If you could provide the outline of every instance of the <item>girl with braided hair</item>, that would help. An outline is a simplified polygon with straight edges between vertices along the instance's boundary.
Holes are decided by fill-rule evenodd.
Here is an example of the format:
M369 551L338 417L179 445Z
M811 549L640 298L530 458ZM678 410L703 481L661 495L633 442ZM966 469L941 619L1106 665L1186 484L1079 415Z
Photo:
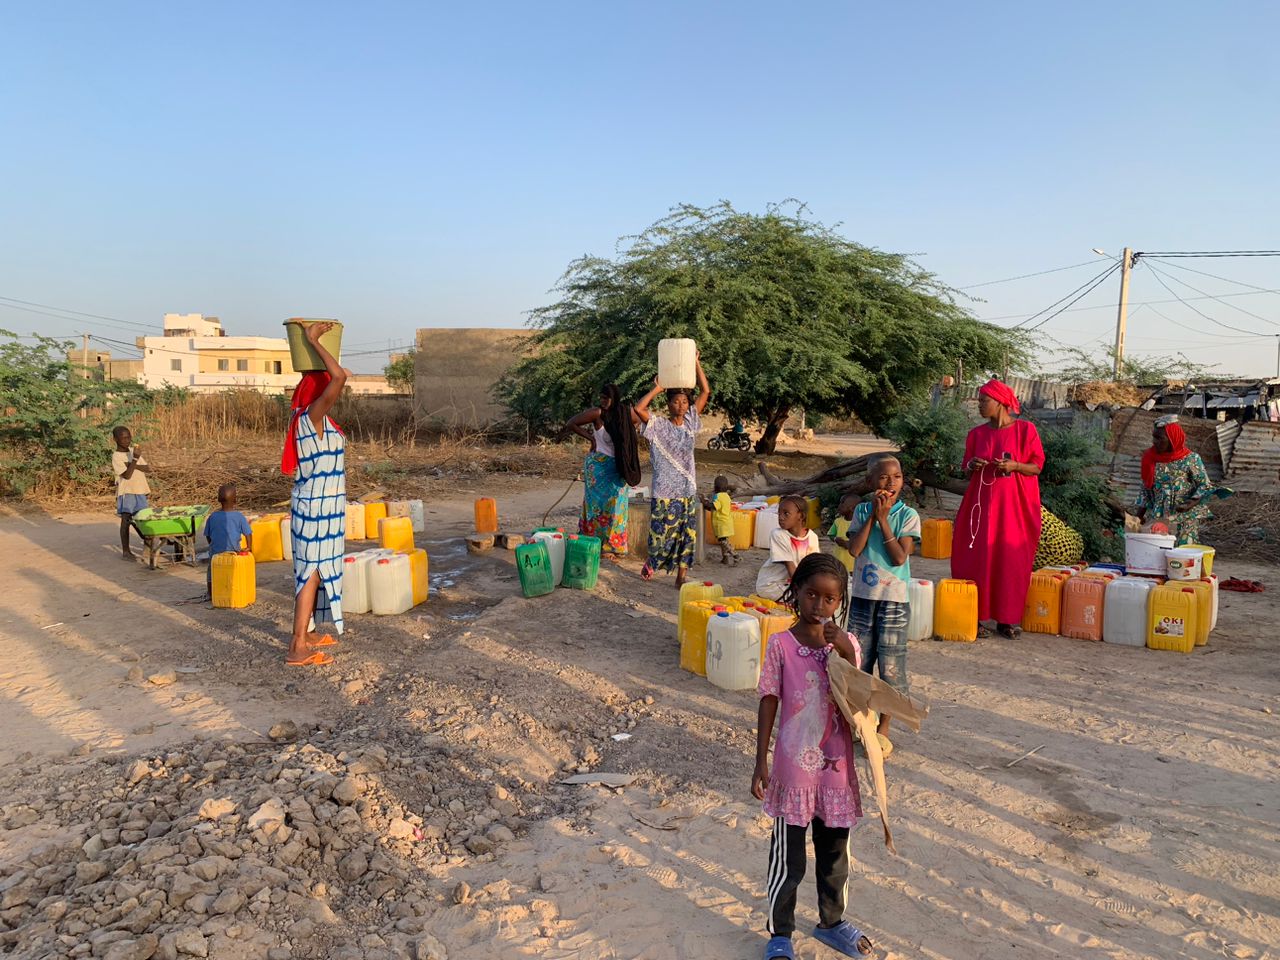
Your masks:
M615 561L626 554L628 547L628 504L625 487L639 485L641 478L636 425L638 419L630 405L623 402L618 386L610 382L601 391L599 406L585 410L567 422L563 432L573 432L589 442L591 447L584 464L584 501L579 523L579 533L600 539L602 555Z

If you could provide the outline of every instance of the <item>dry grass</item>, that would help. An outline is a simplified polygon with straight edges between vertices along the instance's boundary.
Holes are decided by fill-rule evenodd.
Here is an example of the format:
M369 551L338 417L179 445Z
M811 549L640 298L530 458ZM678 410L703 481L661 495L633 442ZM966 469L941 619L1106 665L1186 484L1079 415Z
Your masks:
M1215 501L1211 507L1214 517L1203 525L1201 540L1217 548L1219 557L1229 556L1234 559L1273 563L1280 550L1280 497L1242 492L1227 500Z

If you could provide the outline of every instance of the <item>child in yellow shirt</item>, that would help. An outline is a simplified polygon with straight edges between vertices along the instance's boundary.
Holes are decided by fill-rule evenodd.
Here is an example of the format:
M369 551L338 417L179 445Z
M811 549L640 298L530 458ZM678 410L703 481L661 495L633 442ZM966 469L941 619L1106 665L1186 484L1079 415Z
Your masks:
M736 565L741 561L733 547L734 525L732 510L731 488L726 476L718 475L714 482L714 494L712 498L703 498L703 505L712 513L711 524L711 532L720 546L722 554L722 563Z
M839 503L837 516L829 532L834 545L831 551L832 555L841 561L851 576L854 569L856 559L849 551L849 530L859 499L855 494L849 493L844 496Z

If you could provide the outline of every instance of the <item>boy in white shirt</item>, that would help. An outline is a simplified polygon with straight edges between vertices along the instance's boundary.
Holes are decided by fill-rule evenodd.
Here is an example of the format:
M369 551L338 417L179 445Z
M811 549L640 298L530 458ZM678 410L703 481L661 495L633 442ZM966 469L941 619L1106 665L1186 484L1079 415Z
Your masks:
M787 589L799 561L810 554L819 552L819 541L816 533L808 529L806 524L808 505L802 496L788 495L778 502L778 517L779 529L772 532L769 557L764 563L758 575L756 586L756 595L778 602Z
M117 448L112 452L112 468L116 482L117 512L121 519L120 532L123 559L131 562L134 558L130 545L130 532L132 515L148 507L149 486L146 475L151 471L142 455L140 447L133 447L131 432L126 426L118 426L111 432Z

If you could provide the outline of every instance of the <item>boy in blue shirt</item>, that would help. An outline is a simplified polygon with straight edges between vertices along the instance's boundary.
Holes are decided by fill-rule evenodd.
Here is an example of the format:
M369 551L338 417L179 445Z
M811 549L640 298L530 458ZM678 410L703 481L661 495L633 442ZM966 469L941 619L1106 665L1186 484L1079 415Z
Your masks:
M239 552L241 536L245 538L247 550L252 550L252 534L249 522L243 513L236 511L237 492L235 483L228 483L219 487L218 494L220 509L211 513L204 528L204 535L210 546L210 557L207 578L208 600L211 598L212 560L218 553Z
M892 456L882 456L868 466L868 480L873 489L870 498L857 506L850 527L848 551L855 556L848 627L859 639L862 669L872 674L878 662L881 679L905 696L909 693L906 663L909 608L910 555L914 552L922 535L919 514L900 500L904 480L900 462ZM882 713L877 732L887 739L890 716Z

